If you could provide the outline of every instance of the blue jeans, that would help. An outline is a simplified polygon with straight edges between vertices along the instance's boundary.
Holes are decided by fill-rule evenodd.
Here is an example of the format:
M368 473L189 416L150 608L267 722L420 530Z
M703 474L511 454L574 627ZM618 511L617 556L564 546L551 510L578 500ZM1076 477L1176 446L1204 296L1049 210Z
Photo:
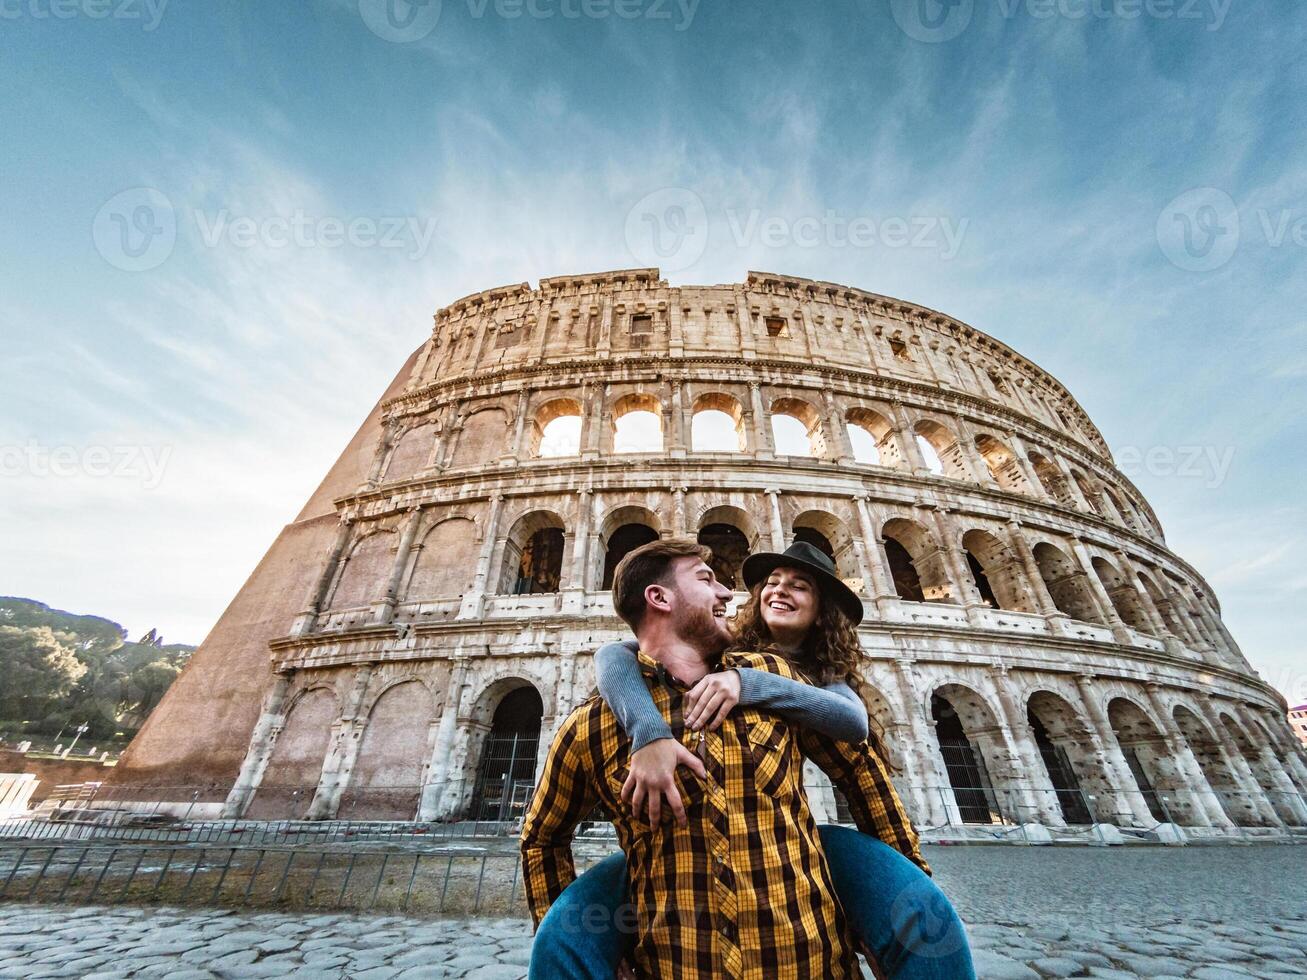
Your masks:
M882 972L894 980L975 980L970 951L961 920L939 887L909 859L879 840L848 828L824 825L818 828L837 894L855 938L872 952ZM635 915L628 900L625 856L620 853L607 857L577 878L550 908L535 937L529 971L529 980L613 980L619 963L634 947Z

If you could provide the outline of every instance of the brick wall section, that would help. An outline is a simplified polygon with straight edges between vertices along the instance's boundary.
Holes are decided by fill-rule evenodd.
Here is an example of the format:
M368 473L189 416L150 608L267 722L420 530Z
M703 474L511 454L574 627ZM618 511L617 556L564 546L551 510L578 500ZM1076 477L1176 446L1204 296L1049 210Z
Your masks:
M101 764L98 759L74 758L65 760L40 758L9 750L0 750L0 772L11 773L30 773L37 776L40 781L31 799L31 804L35 805L48 797L55 786L78 783L108 781L115 768L112 764Z

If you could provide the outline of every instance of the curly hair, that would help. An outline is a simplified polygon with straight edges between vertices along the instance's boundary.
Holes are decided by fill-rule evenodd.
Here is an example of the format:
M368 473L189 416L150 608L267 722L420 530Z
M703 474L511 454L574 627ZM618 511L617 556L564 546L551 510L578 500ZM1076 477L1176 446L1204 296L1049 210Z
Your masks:
M817 618L807 633L798 651L791 653L778 647L763 617L761 596L765 581L756 583L730 623L735 639L729 649L733 651L750 651L765 652L783 657L820 686L843 681L861 697L863 685L857 667L863 655L856 628L850 618L833 602L825 602L818 591ZM881 759L890 765L890 759L878 724L870 718L868 740Z

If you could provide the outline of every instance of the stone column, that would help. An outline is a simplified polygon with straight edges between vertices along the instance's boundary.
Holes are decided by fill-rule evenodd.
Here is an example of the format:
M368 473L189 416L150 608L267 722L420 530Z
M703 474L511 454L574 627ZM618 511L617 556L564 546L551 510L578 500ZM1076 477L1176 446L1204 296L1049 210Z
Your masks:
M443 807L443 797L449 774L448 766L459 714L469 657L460 652L450 659L451 672L439 722L433 751L428 766L428 780L422 789L418 820L431 820L448 814Z
M895 433L899 443L902 457L908 465L912 472L917 475L931 475L931 472L917 443L915 433L907 422L902 406L896 402L891 402L890 406L892 413Z
M392 421L386 423L383 433L383 438L379 441L377 451L365 482L367 488L373 488L380 484L383 468L390 452L395 444L397 425Z
M1258 780L1247 758L1235 742L1229 731L1221 720L1210 696L1204 696L1197 699L1205 719L1215 734L1227 767L1261 819L1271 826L1284 826L1284 822L1276 810L1263 787Z
M1019 783L1015 788L1018 795L1040 823L1053 827L1065 826L1065 820L1053 785L1043 762L1025 712L1017 703L1011 692L1008 668L1002 664L994 664L994 680L997 696L1004 715L1005 724L1000 727L1009 752L1019 763L1028 781L1028 785Z
M1029 451L1020 437L1014 432L1009 432L1006 437L1016 460L1017 465L1029 487L1029 493L1036 498L1056 504L1055 500L1040 480L1029 458Z
M273 686L264 697L259 718L254 728L246 754L237 778L224 803L221 813L221 819L228 820L240 819L246 811L261 781L278 734L285 721L283 714L284 703L289 687L291 676L288 672L275 673Z
M750 381L749 385L750 405L754 426L754 448L756 459L772 459L776 456L770 426L770 418L764 409L761 396L759 383Z
M1253 741L1261 769L1274 784L1275 798L1271 801L1287 824L1300 827L1307 826L1307 802L1294 784L1284 764L1276 753L1272 744L1263 737L1258 726L1249 724L1246 714L1239 705L1231 705L1248 735Z
M957 602L966 608L968 620L977 626L976 611L982 607L982 601L970 570L966 563L947 508L938 508L932 513L940 540L940 548L944 558L944 564L949 576L951 589Z
M336 536L322 572L312 590L305 609L299 614L291 628L290 635L301 636L312 632L336 575L340 560L349 542L352 523L351 519L342 517L338 526Z
M1235 825L1226 812L1195 755L1191 746L1171 714L1166 711L1159 694L1160 686L1156 684L1146 684L1145 688L1150 706L1162 727L1164 741L1181 778L1186 782L1186 790L1193 796L1191 810L1197 811L1201 810L1212 826L1231 830Z
M896 656L894 663L894 676L904 708L911 737L902 743L908 793L916 819L934 827L961 823L960 817L934 733L927 720L927 707L917 688L912 672L912 660Z
M484 614L486 590L490 571L491 561L497 538L498 528L504 497L502 493L495 493L490 497L488 514L482 532L482 539L472 588L465 594L457 619L478 619Z
M839 466L853 463L854 457L846 424L841 416L833 393L828 389L823 389L825 414L830 435L829 449Z
M1015 520L1008 520L1007 525L1010 542L1024 572L1027 587L1034 598L1035 604L1039 612L1049 624L1050 631L1058 635L1064 635L1068 629L1068 617L1058 609L1039 570L1038 564L1029 545L1024 536L1020 522Z
M1099 703L1094 688L1095 677L1085 674L1076 674L1075 682L1085 713L1091 724L1091 734L1095 739L1095 747L1103 753L1103 768L1117 794L1117 809L1124 825L1152 828L1157 825L1121 749L1109 719Z
M780 489L768 488L763 491L768 496L771 544L774 552L784 552L786 545L786 537L782 521L779 501Z
M537 306L535 328L531 340L530 363L537 364L543 361L547 344L549 329L553 317L552 304L548 299L541 299Z
M399 540L391 572L388 578L384 595L375 608L373 622L377 624L383 624L391 622L398 599L398 594L414 543L422 521L420 508L414 507L409 509Z
M601 305L600 316L600 328L596 351L597 358L602 361L608 359L611 353L611 349L614 309L611 296L603 295L600 300Z
M1104 585L1092 565L1092 560L1083 539L1075 536L1072 540L1072 551L1089 586L1090 592L1102 621L1108 625L1115 640L1119 643L1128 645L1132 643L1132 636L1113 605Z
M1176 656L1182 655L1182 645L1170 631L1161 613L1140 577L1134 564L1123 550L1117 548L1113 553L1123 574L1134 589L1154 635L1162 640L1168 652Z
M360 716L363 703L374 665L369 661L356 666L353 688L347 698L341 717L336 722L323 765L318 785L308 811L308 820L333 819L338 811L341 797L349 781L367 718Z
M685 458L690 441L683 396L683 386L680 380L670 381L671 396L669 404L670 426L670 439L668 448L671 458Z
M976 445L973 430L962 418L954 416L953 422L962 456L971 472L972 479L983 486L999 488L998 482Z
M682 304L681 289L674 288L669 291L667 310L669 337L669 355L675 358L684 357L684 324L683 319L684 309Z
M592 460L599 458L603 432L605 403L607 399L607 386L586 381L582 388L582 424L580 436L580 454L582 459Z
M530 392L524 387L519 393L517 402L511 450L506 454L506 458L514 462L519 462L526 456L524 442Z
M756 360L756 345L751 314L746 294L742 288L734 291L735 307L741 354L745 360Z
M673 498L672 533L674 537L683 538L688 536L686 509L685 500L688 487L684 486L673 486L672 490Z
M889 573L881 536L875 529L869 510L867 494L856 494L852 498L862 539L871 597L881 606L881 600L897 598Z
M1063 479L1069 493L1078 508L1085 513L1093 514L1097 513L1086 497L1072 474L1069 464L1061 454L1054 451L1052 457L1055 464L1062 473Z

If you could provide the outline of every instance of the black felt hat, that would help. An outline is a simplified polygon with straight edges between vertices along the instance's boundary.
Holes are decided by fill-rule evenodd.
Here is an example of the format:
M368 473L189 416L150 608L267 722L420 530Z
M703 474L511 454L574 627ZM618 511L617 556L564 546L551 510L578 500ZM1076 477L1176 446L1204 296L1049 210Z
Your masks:
M838 577L836 567L832 559L818 548L805 542L796 542L782 553L765 552L749 555L743 564L743 576L746 586L751 589L758 582L765 581L776 568L785 567L800 569L810 573L817 579L823 599L834 602L852 621L855 626L862 621L864 614L863 603L857 594Z

